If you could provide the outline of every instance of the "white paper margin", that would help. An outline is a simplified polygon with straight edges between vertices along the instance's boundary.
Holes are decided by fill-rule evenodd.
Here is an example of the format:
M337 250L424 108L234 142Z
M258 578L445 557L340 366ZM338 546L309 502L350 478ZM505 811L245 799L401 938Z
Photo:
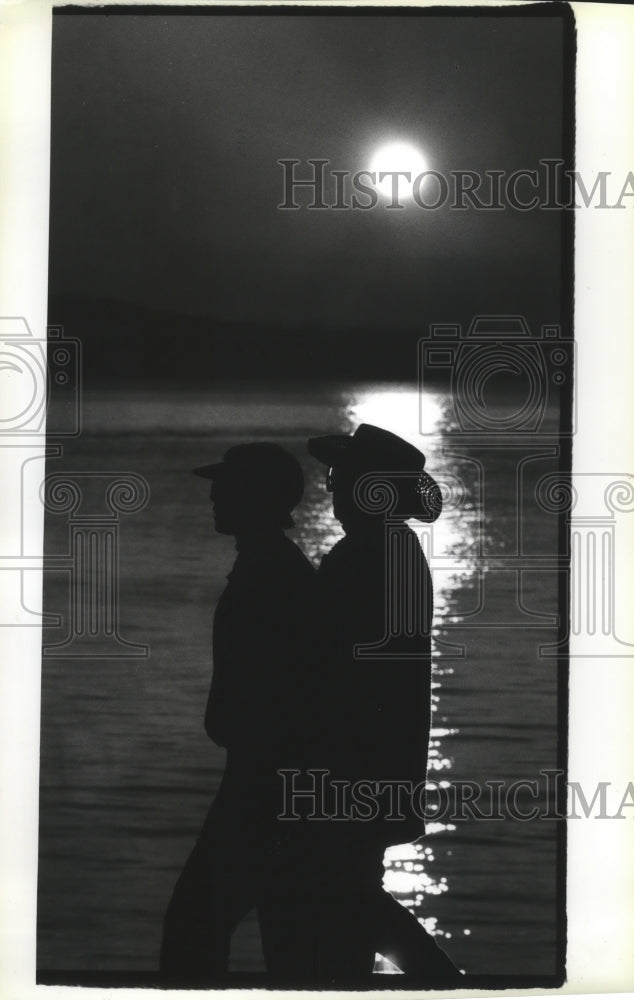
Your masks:
M51 2L5 2L0 7L0 316L25 316L35 336L45 336L47 296L51 37ZM634 205L622 210L582 209L576 214L576 263L575 333L577 340L576 392L579 405L579 430L574 439L573 473L629 473L634 471L634 427L632 397L634 365ZM40 700L40 630L19 625L0 628L0 999L26 1000L36 995L56 1000L81 991L97 998L165 996L165 991L35 986L35 946ZM495 991L506 996L564 994L628 995L634 985L634 815L624 820L576 819L568 823L568 983L560 990ZM624 180L634 165L634 9L624 4L571 3L577 22L577 122L576 169L590 178L603 169ZM634 775L630 714L634 701L633 659L574 659L570 671L570 777L592 790L600 780L624 791ZM634 544L634 516L619 521L615 616L621 633L631 641ZM11 504L21 502L14 483L15 454L0 446L0 485L5 513L0 528L0 607L10 600L6 557L16 553ZM42 551L41 504L28 500L22 512L28 551ZM444 996L487 996L484 991L452 991ZM474 0L449 6L503 6ZM193 996L192 991L170 991L170 995ZM571 653L583 651L573 642ZM418 995L399 991L401 997Z

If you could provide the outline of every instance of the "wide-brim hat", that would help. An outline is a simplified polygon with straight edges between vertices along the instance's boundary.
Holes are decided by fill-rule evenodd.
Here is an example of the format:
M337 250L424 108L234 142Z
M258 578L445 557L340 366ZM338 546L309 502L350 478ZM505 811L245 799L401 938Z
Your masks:
M274 507L289 515L302 498L304 487L304 479L302 469L296 458L284 448L272 442L254 442L233 446L226 451L221 462L198 467L192 470L195 475L213 481L219 478L227 479L245 489L259 492L263 506Z
M379 474L393 475L393 481L403 489L407 481L414 485L421 505L410 515L426 522L436 520L442 509L442 495L438 484L425 469L426 456L417 448L397 435L380 427L365 423L360 425L352 435L332 435L310 438L308 442L308 452L325 465L332 468L344 468L359 474L375 472Z

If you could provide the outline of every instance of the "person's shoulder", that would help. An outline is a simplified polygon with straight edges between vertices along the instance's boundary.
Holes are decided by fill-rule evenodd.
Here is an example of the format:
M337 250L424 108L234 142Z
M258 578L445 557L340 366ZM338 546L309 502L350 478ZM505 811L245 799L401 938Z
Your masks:
M239 554L230 577L230 585L233 590L258 590L265 593L269 591L273 593L280 588L286 589L294 585L308 584L312 578L316 576L316 570L298 545L284 535L255 551Z
M311 562L298 544L286 536L284 536L284 540L280 547L277 560L277 568L286 575L309 581L315 578L317 571Z
M318 573L320 577L327 578L333 575L339 576L346 572L373 576L377 571L384 572L386 553L385 537L374 538L370 544L355 542L348 536L344 536L322 558ZM398 530L403 532L403 537L410 543L406 546L401 545L400 550L406 557L414 560L416 570L423 572L427 570L427 562L417 533L408 526L404 525Z
M352 555L350 543L348 538L344 537L337 542L329 551L322 556L318 571L320 575L326 575L332 571L335 571L341 564L349 561Z

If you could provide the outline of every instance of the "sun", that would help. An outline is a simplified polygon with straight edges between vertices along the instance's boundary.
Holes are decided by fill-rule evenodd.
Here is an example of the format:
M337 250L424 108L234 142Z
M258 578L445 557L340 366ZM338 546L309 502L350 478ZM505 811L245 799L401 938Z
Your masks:
M396 171L410 173L410 180L403 177L398 178L398 194L399 200L404 202L412 198L412 184L416 177L428 169L426 161L421 151L409 142L396 141L384 145L377 150L370 161L370 172L376 173L376 190L386 198L392 199L393 187L393 178L389 176L380 181L379 174Z

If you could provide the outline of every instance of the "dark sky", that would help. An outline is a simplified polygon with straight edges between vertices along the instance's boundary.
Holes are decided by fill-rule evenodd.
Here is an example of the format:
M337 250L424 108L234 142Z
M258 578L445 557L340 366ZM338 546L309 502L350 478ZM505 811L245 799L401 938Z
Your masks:
M220 15L209 8L205 16L66 14L59 10L54 15L51 197L51 293L114 299L234 323L292 326L414 328L459 312L523 312L549 322L559 307L560 218L557 212L424 211L411 204L405 211L281 212L282 174L278 158L328 158L336 170L367 168L370 153L388 138L414 142L438 171L535 168L540 158L562 155L562 77L563 27L559 17L359 16Z

